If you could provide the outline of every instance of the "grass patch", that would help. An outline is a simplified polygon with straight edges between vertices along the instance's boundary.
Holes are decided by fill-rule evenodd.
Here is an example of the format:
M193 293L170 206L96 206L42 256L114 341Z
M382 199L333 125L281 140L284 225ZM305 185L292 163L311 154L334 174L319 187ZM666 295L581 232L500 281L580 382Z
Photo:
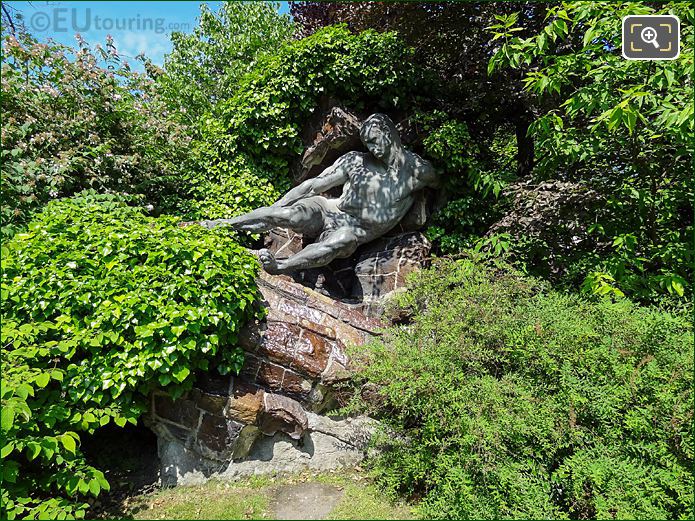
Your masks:
M334 485L343 490L343 496L326 519L358 520L377 519L381 520L408 519L414 519L412 509L402 502L398 502L377 488L366 474L358 472L347 472L342 471L322 474L312 477L316 482Z
M268 515L269 496L265 493L265 488L256 486L254 482L232 483L227 483L212 481L200 486L177 487L163 490L136 498L129 509L129 513L135 519L196 519L219 520L244 519L266 519Z
M197 519L220 520L245 519L275 519L271 502L281 493L283 488L303 483L319 483L336 487L343 495L326 518L355 520L372 519L413 519L412 512L406 505L394 502L376 488L368 476L357 471L349 470L322 474L308 473L273 476L255 476L235 482L212 481L200 486L184 486L160 490L156 492L129 498L123 509L123 517L134 519Z
M386 520L402 520L413 519L412 510L403 504L393 502L371 483L350 483L344 486L343 496L336 506L329 515L327 519L342 520L369 520L373 519Z

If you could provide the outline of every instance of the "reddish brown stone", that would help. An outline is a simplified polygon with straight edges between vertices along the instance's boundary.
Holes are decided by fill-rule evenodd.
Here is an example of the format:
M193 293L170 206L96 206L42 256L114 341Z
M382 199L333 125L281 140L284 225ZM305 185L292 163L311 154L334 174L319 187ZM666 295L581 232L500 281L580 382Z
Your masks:
M156 394L154 397L154 413L159 417L189 428L197 428L200 412L192 401L184 399L174 401L166 395Z
M276 309L279 303L284 297L274 291L272 287L265 285L267 286L259 286L264 299L264 304L268 310Z
M278 365L265 361L261 361L259 365L259 370L255 380L260 384L265 386L274 391L278 391L282 389L282 385L285 369Z
M266 291L276 291L302 303L307 300L307 295L301 286L277 276L271 275L263 271L259 272L259 288L265 297Z
M275 322L299 326L303 329L308 329L322 336L324 336L330 339L335 339L335 332L332 328L322 325L319 323L287 313L275 308L270 308L266 317L268 324ZM319 320L323 320L326 314L320 313Z
M329 328L335 332L335 337L340 339L346 345L362 345L367 335L362 331L353 327L338 319L325 314L321 325L325 327Z
M349 359L346 353L346 349L344 344L338 339L333 345L333 349L332 353L331 358L342 364L343 366L348 367L349 365Z
M290 360L293 368L310 376L317 377L322 373L328 363L328 359L332 350L331 342L311 331L307 330L303 330L297 343L293 359Z
M300 404L296 401L285 396L271 393L266 393L264 399L264 409L259 422L259 427L264 434L272 435L279 431L284 432L294 439L299 439L308 427L308 419L306 413Z
M234 442L241 431L243 425L220 416L204 413L198 433L197 439L199 443L211 450L217 452L224 452L232 448Z
M285 370L280 390L285 393L293 395L299 398L304 399L309 396L313 385L311 381L290 370Z
M228 401L227 416L242 423L249 424L253 424L256 422L258 415L263 409L263 403L264 391L260 388L254 385L249 384L237 378L234 382L233 392Z
M263 333L256 352L260 355L264 355L273 361L288 366L294 361L295 346L300 338L301 329L295 325L278 322L271 322Z
M338 318L343 310L346 309L343 305L323 295L313 292L312 292L311 296L307 301L305 305L311 308L331 317ZM323 323L326 319L322 317L319 323Z
M377 268L379 273L388 274L397 272L399 268L399 262L400 256L396 253L398 252L391 251L387 252L383 252L377 256Z
M396 277L395 284L395 288L406 286L407 278L409 274L420 269L419 265L409 261L403 263Z
M374 318L364 316L363 314L355 310L344 307L341 312L339 318L347 323L351 326L362 330L369 333L376 334L379 330L384 328L386 326L382 322Z
M240 376L252 382L256 380L259 371L260 365L260 359L254 356L247 353L244 358L244 362L239 376Z
M277 228L270 231L264 242L264 247L270 250L272 254L279 258L286 258L297 253L302 249L303 245L302 235L288 229L282 228Z
M278 310L297 318L298 319L304 319L313 322L320 323L323 314L319 310L308 307L306 305L300 304L288 299L282 299L278 304Z
M213 414L221 415L227 402L227 396L221 395L216 395L204 393L196 389L195 388L191 394L192 401L194 401L198 408L209 412Z
M336 340L336 334L335 330L329 327L304 319L299 320L299 324L302 328L310 330L322 336L332 340Z
M373 254L373 256L366 258L358 263L355 267L355 273L358 275L369 275L394 273L398 270L399 264L399 252L393 251L383 251Z
M293 163L291 170L294 178L297 183L320 174L327 167L344 154L355 149L361 145L359 137L360 118L338 107L333 107L324 112L318 112L304 124L304 129L302 133L302 140L307 147L302 156Z
M421 267L426 260L430 250L430 242L420 233L415 232L402 234L394 237L380 239L362 249L358 255L358 261L355 267L356 280L351 293L359 296L364 304L363 312L368 315L379 316L383 310L384 298L391 292L400 287L404 286L407 275L411 272ZM344 314L339 317L357 327L360 327Z
M266 316L266 320L268 323L273 322L278 322L296 325L300 322L298 318L279 310L276 306L268 307L268 312Z
M322 377L322 383L329 385L334 384L338 382L345 381L349 379L351 375L350 371L343 365L339 362L335 360L331 360L328 365Z

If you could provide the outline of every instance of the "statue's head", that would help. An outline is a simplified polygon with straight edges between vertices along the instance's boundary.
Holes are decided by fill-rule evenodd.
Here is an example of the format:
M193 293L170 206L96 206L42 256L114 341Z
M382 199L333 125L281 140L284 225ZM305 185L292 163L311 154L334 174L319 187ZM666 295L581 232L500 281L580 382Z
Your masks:
M388 160L393 149L401 147L400 139L396 128L392 120L386 115L377 113L372 115L367 119L363 123L360 130L360 138L369 151L377 158L384 161Z

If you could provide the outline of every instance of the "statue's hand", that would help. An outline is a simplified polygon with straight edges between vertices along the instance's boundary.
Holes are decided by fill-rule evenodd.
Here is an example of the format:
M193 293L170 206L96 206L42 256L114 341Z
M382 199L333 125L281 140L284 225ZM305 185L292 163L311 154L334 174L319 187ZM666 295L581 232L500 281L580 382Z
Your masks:
M258 253L258 258L262 266L265 271L271 274L278 274L278 263L273 254L267 249L261 249Z
M216 221L212 220L204 220L202 221L195 221L183 222L179 223L178 227L188 227L194 225L199 225L207 229L211 229L220 224Z

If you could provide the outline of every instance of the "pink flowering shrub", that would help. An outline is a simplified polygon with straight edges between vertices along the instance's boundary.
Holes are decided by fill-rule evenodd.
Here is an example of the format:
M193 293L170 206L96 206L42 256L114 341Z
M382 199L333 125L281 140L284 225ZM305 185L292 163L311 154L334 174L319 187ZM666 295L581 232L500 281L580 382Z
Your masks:
M32 213L50 200L71 195L89 188L102 192L142 193L155 204L171 187L179 169L189 140L184 128L169 118L164 104L156 94L152 79L131 70L127 62L121 59L110 38L104 47L90 48L79 36L76 50L53 42L44 45L27 35L16 38L10 36L3 41L1 110L3 114L2 129L2 188L0 193L2 236L11 236L28 221Z

